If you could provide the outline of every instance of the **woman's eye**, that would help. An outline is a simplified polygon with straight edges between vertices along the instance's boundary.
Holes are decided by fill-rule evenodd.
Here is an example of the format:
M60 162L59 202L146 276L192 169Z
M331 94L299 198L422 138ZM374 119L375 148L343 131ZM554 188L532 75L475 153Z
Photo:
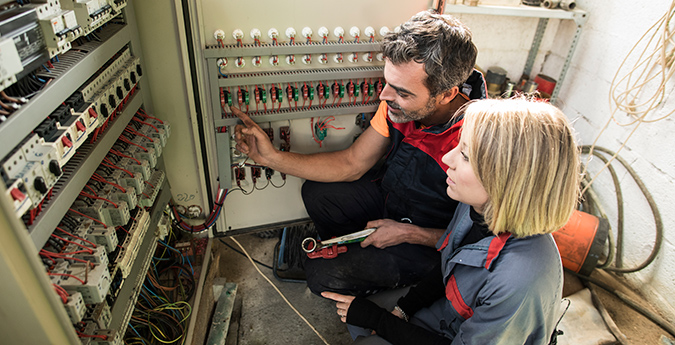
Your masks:
M465 161L469 161L468 157L463 151L459 152L461 153L461 155Z

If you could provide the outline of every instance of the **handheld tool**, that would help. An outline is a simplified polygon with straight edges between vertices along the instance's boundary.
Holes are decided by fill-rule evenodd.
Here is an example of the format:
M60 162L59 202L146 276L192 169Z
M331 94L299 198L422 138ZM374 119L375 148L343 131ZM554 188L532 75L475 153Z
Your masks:
M315 238L309 237L304 239L301 244L303 250L307 253L309 253L334 245L353 243L361 242L362 241L376 230L376 228L369 228L357 232L334 238L325 241L317 242Z

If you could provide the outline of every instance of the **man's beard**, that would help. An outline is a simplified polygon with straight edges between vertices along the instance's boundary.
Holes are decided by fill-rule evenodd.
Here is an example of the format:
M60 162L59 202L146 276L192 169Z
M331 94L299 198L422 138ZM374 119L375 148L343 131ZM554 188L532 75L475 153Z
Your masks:
M418 121L425 118L430 115L436 110L434 105L435 101L433 97L431 97L425 106L420 109L411 111L404 110L397 104L391 101L387 101L388 106L393 109L399 110L401 113L394 114L389 111L389 118L392 122L397 123L404 123L412 121Z

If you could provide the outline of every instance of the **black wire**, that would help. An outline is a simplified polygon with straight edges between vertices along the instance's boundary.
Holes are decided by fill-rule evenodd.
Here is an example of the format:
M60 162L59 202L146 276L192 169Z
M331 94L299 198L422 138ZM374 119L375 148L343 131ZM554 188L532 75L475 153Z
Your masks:
M219 239L221 243L223 243L224 244L237 253L243 256L247 256L246 255L233 247L222 240L224 239ZM260 262L254 259L252 259L254 262L264 267L269 269L273 269L274 268L270 266Z

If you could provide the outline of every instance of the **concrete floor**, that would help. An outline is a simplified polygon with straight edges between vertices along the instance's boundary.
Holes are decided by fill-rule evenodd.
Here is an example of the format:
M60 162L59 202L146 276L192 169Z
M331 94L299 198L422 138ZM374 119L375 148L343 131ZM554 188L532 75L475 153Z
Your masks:
M224 245L218 240L213 240L213 249L215 262L211 268L216 270L211 274L239 284L237 294L241 302L241 317L234 316L227 339L227 345L325 344L317 334L288 306L274 289L255 269L247 258ZM271 269L259 266L263 274L270 279L299 311L331 345L351 344L352 340L347 331L345 324L341 323L335 312L334 302L322 298L311 293L305 284L282 282L274 277ZM655 344L660 345L672 344L663 340L663 336L673 339L669 334L600 288L594 288L609 314L626 337L624 344L629 345ZM235 237L244 247L254 259L271 266L273 262L274 248L278 241L277 237L263 238L249 234ZM605 275L595 274L591 275L640 301L640 297L618 282L614 282ZM583 288L576 278L566 274L564 293L570 294ZM229 238L224 238L225 242L238 249L237 245ZM192 344L202 344L204 340L198 340L196 336ZM207 324L203 324L201 333L205 333ZM590 339L587 344L601 344Z
M274 289L255 269L247 258L237 253L216 239L213 243L213 250L220 253L219 273L221 277L238 284L237 296L241 296L241 317L238 324L237 345L245 345L320 344L324 343L319 337L291 308ZM326 340L328 344L335 345L351 344L351 339L344 323L340 322L333 302L312 294L304 283L281 282L274 277L271 269L259 266L262 273L272 281L288 300ZM253 235L241 235L235 237L254 259L271 267L273 262L274 248L279 239L275 238L264 239ZM240 249L231 239L225 237L224 241L235 248Z

